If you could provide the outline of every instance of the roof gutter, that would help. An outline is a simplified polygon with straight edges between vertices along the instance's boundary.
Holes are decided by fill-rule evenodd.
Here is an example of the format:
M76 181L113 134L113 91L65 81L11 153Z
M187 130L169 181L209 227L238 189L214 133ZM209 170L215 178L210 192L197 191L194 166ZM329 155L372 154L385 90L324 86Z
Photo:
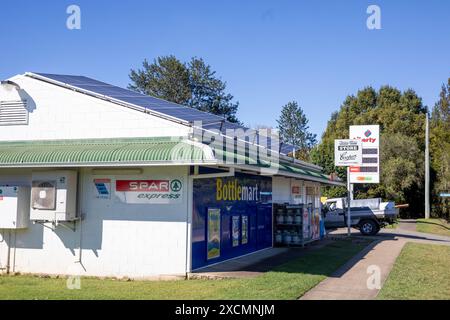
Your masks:
M142 167L165 166L180 166L203 165L215 165L219 163L215 160L202 160L200 161L181 161L171 162L163 161L141 162L126 162L104 163L98 163L96 162L88 163L37 163L5 164L6 165L0 164L0 169L25 168L63 168L86 167L102 167L106 168L121 167Z
M339 186L347 186L344 182L339 181L335 181L324 179L313 177L306 175L299 174L287 172L282 170L276 170L276 172L270 173L270 171L264 173L261 168L249 165L239 165L227 164L223 166L228 166L228 167L251 172L256 173L263 176L281 176L295 178L310 181L319 182L323 184Z

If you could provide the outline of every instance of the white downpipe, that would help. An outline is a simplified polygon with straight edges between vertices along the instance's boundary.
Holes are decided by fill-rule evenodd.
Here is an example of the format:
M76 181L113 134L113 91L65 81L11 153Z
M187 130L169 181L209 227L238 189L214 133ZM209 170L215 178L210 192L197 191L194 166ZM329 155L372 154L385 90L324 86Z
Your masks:
M7 253L6 270L6 274L8 274L10 273L10 269L11 251L11 230L8 230L8 234L7 249Z
M192 268L191 256L192 236L192 223L193 201L193 180L191 176L189 176L189 171L188 172L188 182L187 195L188 193L187 203L188 207L186 211L187 212L186 217L186 247L185 266L186 280L188 277L188 275ZM189 166L188 169L189 170Z
M83 209L82 204L83 206L84 188L84 175L85 173L83 169L79 169L78 171L78 175L77 202L77 210L79 225L79 245L78 260L74 263L79 263L83 269L85 269L82 262L82 235L83 213Z

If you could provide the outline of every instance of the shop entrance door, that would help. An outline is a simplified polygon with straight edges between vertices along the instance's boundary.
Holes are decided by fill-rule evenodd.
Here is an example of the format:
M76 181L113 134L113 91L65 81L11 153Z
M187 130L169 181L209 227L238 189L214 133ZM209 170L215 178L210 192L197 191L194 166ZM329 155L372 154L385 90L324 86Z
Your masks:
M266 248L272 246L272 209L271 205L261 205L257 207L257 249L261 249Z
M257 249L257 242L258 244L257 237L257 224L258 226L257 217L257 210L256 206L248 206L247 209L247 213L249 217L249 242L250 250L253 251Z

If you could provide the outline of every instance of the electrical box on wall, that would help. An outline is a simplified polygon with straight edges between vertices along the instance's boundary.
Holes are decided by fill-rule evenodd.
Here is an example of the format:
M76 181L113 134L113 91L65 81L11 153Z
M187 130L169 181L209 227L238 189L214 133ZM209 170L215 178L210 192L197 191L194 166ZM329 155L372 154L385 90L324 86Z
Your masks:
M77 179L77 171L49 171L47 172L32 172L31 202L30 204L31 208L30 219L36 221L71 221L76 220Z
M30 187L12 186L0 186L0 229L21 229L28 228L30 207Z

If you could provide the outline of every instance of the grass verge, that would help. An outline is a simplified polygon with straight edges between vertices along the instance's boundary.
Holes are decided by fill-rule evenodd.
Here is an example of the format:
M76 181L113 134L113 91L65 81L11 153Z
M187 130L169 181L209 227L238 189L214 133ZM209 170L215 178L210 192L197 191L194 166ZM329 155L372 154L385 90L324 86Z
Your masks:
M450 246L411 243L407 243L403 249L377 298L380 299L399 299L403 300L408 299L450 299L450 274L449 270L450 262Z
M69 290L66 286L66 279L43 278L31 276L0 276L0 299L296 299L312 288L364 248L369 242L352 242L348 240L340 240L332 243L324 247L307 252L303 257L293 260L255 278L239 279L209 280L150 281L121 281L109 279L81 278L81 290Z
M392 224L387 225L383 228L386 229L397 229L398 225L398 221L396 221Z
M446 220L440 219L419 219L417 220L416 229L417 231L422 232L440 235L449 236L450 236L450 224L445 221Z

